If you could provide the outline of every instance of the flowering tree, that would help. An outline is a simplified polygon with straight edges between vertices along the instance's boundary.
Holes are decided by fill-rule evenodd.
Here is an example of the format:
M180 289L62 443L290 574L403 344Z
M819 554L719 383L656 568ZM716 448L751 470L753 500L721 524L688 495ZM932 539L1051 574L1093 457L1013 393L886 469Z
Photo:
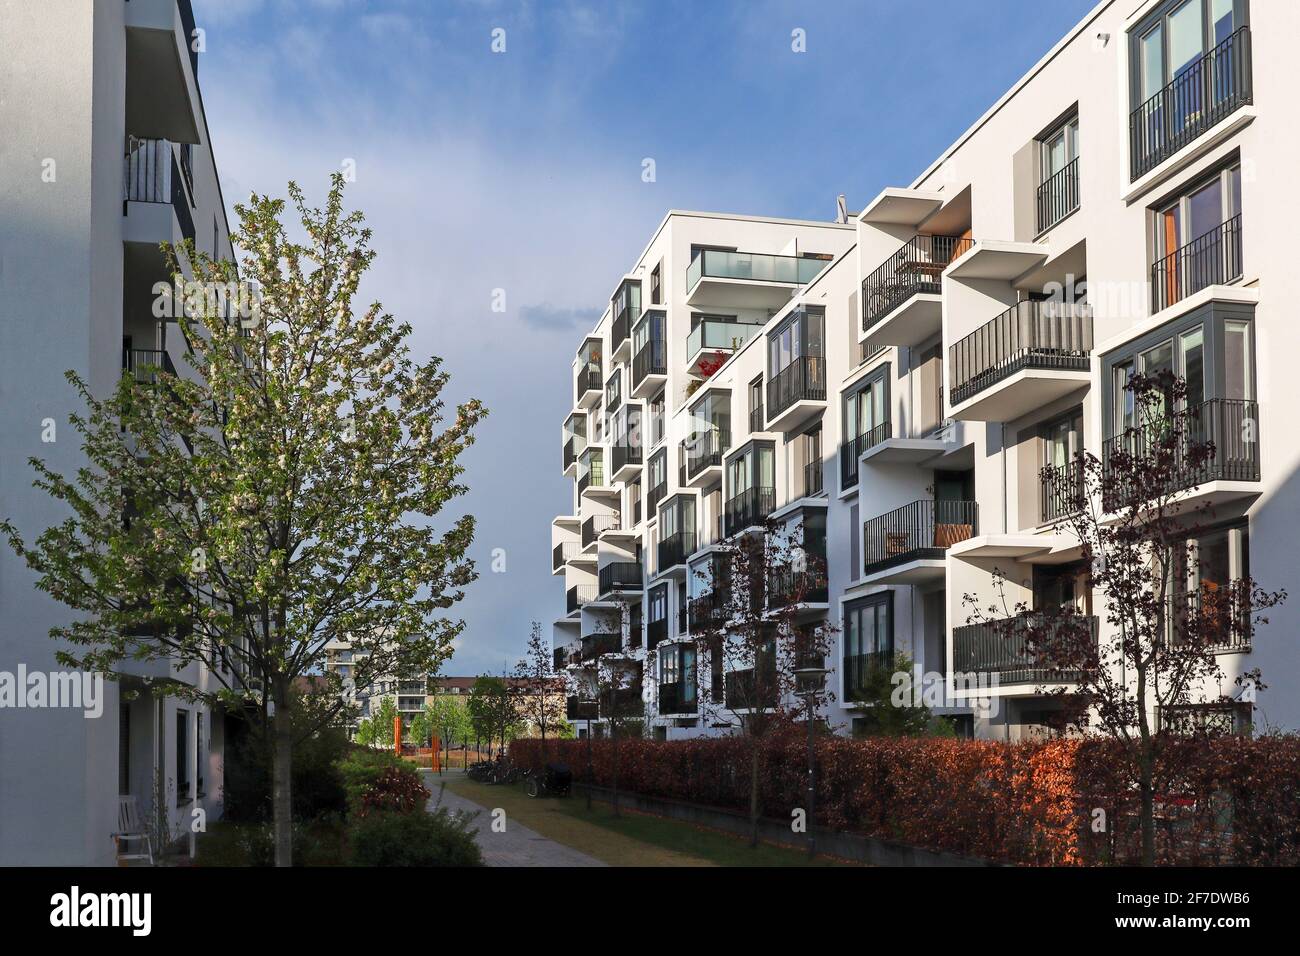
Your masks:
M217 290L253 286L261 295L250 315L230 318L227 300L216 294L187 296L179 323L190 373L125 374L112 395L97 398L76 374L69 374L88 411L72 416L88 467L64 476L34 458L35 485L68 505L69 518L26 543L9 521L0 527L37 575L39 586L80 614L73 623L52 629L51 636L74 647L60 656L65 665L113 673L124 660L165 659L177 667L202 661L221 687L213 693L169 682L164 692L240 709L272 740L276 865L291 864L291 685L296 677L324 670L326 643L345 640L354 650L357 687L381 678L414 679L436 671L464 623L442 617L476 575L466 552L474 533L472 516L433 525L463 491L459 458L485 411L478 401L465 402L445 424L441 359L415 362L406 341L411 329L374 304L357 304L358 285L375 256L360 212L344 212L342 177L335 174L324 209L309 208L295 183L287 188L305 238L295 241L282 221L286 202L257 194L238 206L240 263L211 260L188 242L168 254L178 284L184 259L198 288Z
M1009 602L1002 573L994 574L995 600L983 607L974 595L964 595L972 623L986 623L1026 665L1044 676L1039 692L1062 700L1067 720L1083 730L1090 727L1124 742L1138 782L1143 863L1155 865L1156 770L1163 736L1187 730L1183 717L1222 707L1253 709L1256 692L1264 687L1257 668L1228 679L1220 663L1219 651L1248 648L1265 611L1285 600L1285 591L1267 592L1246 575L1219 581L1203 566L1197 542L1210 529L1214 515L1210 504L1189 504L1185 489L1209 476L1254 437L1254 422L1240 421L1241 434L1216 426L1202 406L1188 406L1186 382L1164 371L1154 376L1134 375L1126 386L1136 422L1108 445L1105 461L1080 451L1062 475L1049 468L1042 477L1061 486L1065 515L1057 530L1079 541L1083 592L1104 597L1105 636L1100 637L1096 619L1075 602L1031 609L1026 601Z
M537 729L542 741L542 748L545 753L548 730L554 735L557 726L564 718L559 691L563 681L554 673L552 653L548 642L543 639L541 622L533 621L531 625L525 656L517 662L509 688L516 719Z
M790 529L770 519L762 527L731 537L717 546L710 564L696 573L701 594L690 602L688 626L698 651L698 670L708 669L710 680L698 695L700 715L707 724L729 726L750 740L750 802L751 846L758 843L760 753L764 737L778 728L787 727L801 717L815 721L822 707L833 698L826 680L804 687L797 672L805 667L826 667L836 626L807 611L815 592L825 589L825 560L804 548L802 524Z

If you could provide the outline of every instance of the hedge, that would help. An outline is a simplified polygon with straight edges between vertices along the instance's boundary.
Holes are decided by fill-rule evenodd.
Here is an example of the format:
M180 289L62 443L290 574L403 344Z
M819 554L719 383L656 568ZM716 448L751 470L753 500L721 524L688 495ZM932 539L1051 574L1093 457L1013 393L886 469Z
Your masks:
M816 822L841 831L987 860L1036 865L1134 864L1141 860L1136 769L1122 742L1104 738L1064 739L1022 744L948 739L822 737L815 744L818 780ZM1157 772L1157 854L1163 864L1297 865L1300 861L1300 737L1274 735L1265 737L1173 738L1162 741ZM618 781L620 790L748 812L751 740L732 736L677 741L619 740ZM783 821L806 802L806 738L797 733L771 734L759 742L760 814ZM579 781L586 779L586 740L547 740L546 760L567 762ZM607 738L591 741L593 781L600 786L612 785L613 745ZM511 743L510 755L519 766L537 768L543 763L541 740L525 739Z

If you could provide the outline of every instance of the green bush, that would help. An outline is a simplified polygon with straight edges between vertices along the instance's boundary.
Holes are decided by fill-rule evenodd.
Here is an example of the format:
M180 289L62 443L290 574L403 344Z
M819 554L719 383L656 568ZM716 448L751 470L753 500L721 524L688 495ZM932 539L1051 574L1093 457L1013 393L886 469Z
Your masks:
M424 788L418 770L408 762L387 751L364 748L356 748L337 765L345 795L348 816L363 815L368 805L396 809L421 809L430 794ZM417 805L408 805L421 789L425 792ZM385 800L385 794L394 795L392 800Z
M354 866L482 866L482 857L474 838L476 830L470 826L474 814L442 808L433 812L385 812L373 813L353 823L350 830L351 862Z
M291 782L292 812L295 820L305 821L329 814L342 814L346 809L346 795L338 765L350 748L344 730L327 725L295 745L292 759ZM272 819L271 791L272 787L271 753L264 741L251 732L237 736L233 745L228 745L223 768L224 818L232 822L259 823Z
M269 867L274 865L274 832L271 823L234 823L222 821L211 825L198 839L196 865L204 867ZM339 817L327 815L309 822L295 823L293 830L293 866L315 867L343 865L346 861L346 829Z

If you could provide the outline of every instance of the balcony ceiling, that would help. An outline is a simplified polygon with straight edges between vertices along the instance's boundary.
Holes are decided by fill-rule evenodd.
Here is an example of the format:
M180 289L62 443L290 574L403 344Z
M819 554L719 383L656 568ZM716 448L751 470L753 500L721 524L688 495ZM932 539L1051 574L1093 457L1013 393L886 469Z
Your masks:
M956 259L945 271L946 276L966 280L992 280L1013 281L1048 258L1049 250L1045 244L994 240L978 240L968 251Z
M861 464L918 464L956 449L956 444L937 437L929 438L889 438L877 443L864 451L861 457Z
M970 398L949 410L948 417L958 421L1007 422L1016 420L1089 385L1091 373L1086 371L1059 369L1031 369L1022 370L982 390Z
M692 308L709 306L721 309L736 309L777 310L787 303L798 286L794 283L775 282L758 280L703 276L688 293L686 301Z
M942 205L943 197L940 192L887 186L859 215L859 220L867 224L915 227L930 216Z
M200 142L197 118L191 104L191 93L176 34L172 30L128 28L126 32L126 129L129 134L145 138L162 138L173 142L196 144Z
M916 293L870 327L861 339L869 349L882 346L914 347L939 333L942 326L942 296L931 293ZM858 316L859 324L862 316Z
M1012 558L1029 564L1047 564L1064 563L1077 559L1080 551L1078 540L1073 535L1050 533L1043 534L1025 533L1009 534L990 534L980 535L952 545L948 553L958 559Z

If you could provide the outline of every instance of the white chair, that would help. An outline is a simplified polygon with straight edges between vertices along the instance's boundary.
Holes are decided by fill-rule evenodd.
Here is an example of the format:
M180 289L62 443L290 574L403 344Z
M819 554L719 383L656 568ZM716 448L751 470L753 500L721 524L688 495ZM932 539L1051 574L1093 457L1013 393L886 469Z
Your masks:
M136 797L128 795L119 796L118 823L119 830L111 835L117 847L117 861L139 859L148 859L150 866L154 864L151 838L144 825ZM128 844L133 841L144 841L145 852L130 853Z

